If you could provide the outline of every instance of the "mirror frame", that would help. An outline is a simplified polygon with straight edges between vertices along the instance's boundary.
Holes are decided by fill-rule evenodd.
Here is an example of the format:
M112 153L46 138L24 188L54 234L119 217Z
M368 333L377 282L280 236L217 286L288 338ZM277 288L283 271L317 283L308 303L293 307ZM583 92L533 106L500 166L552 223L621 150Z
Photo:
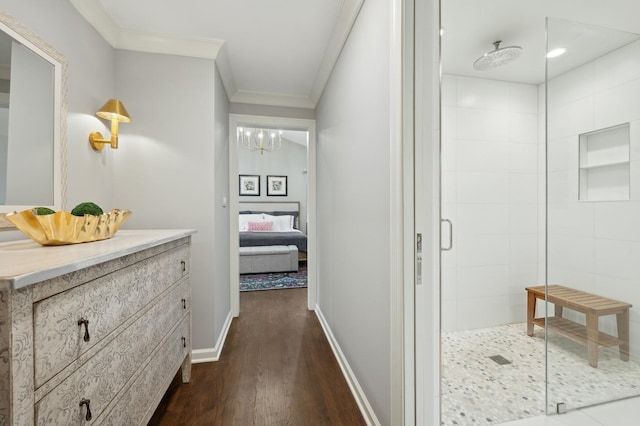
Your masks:
M53 138L54 148L53 205L45 205L55 210L60 210L66 208L66 156L67 110L67 63L65 57L57 50L3 10L0 8L0 30L4 32L54 66L54 130ZM0 205L0 228L16 228L4 218L5 214L14 211L18 211L34 207L33 205L28 206L12 205Z

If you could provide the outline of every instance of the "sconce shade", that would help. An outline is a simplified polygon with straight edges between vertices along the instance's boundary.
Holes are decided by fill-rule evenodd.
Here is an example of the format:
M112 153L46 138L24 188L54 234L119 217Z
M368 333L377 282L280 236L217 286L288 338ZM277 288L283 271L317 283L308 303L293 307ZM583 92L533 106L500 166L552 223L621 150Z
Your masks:
M127 123L132 121L127 111L122 102L116 99L110 99L96 113L97 116L105 119L110 120L116 119L118 121Z
M89 136L89 143L94 150L99 151L103 149L105 144L109 144L112 149L118 149L118 127L119 122L130 123L131 119L127 111L121 101L114 99L109 99L96 114L99 117L111 121L111 135L109 139L104 139L103 135L99 132L92 132Z

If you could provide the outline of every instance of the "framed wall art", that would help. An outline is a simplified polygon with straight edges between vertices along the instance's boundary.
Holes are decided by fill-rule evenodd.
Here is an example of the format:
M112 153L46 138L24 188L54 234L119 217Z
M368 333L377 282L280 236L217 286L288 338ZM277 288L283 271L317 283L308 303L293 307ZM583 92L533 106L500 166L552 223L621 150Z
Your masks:
M273 176L269 175L267 178L267 196L287 196L287 176Z
M260 196L260 175L239 175L239 196Z

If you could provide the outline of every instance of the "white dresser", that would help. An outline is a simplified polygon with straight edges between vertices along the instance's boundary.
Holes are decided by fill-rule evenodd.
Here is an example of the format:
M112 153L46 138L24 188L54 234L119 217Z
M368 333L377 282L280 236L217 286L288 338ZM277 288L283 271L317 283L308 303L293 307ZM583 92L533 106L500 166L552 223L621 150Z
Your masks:
M191 298L189 277L191 236L194 230L153 230L133 231L121 230L110 240L56 247L43 247L31 241L0 243L0 425L86 425L90 424L121 425L138 425L147 423L179 368L182 367L182 382L190 381L191 359Z

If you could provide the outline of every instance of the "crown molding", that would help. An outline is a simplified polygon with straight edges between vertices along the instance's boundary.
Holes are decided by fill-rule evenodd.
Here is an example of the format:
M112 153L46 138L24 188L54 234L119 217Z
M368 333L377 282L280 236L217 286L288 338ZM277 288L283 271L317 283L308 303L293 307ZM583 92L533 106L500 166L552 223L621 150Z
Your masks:
M201 38L188 38L163 34L157 34L128 30L120 30L118 43L115 47L119 49L145 52L150 53L157 53L209 59L217 59L219 52L224 44L224 40Z
M68 0L72 5L89 23L114 49L118 43L120 30L112 18L106 11L98 1L76 0Z
M216 64L220 78L229 100L238 92L237 87L236 87L232 69L228 58L228 54L226 44L223 44L218 51L216 59Z
M229 102L299 108L315 108L363 4L365 0L343 0L337 20L327 45L309 96L297 96L237 90L224 39L188 38L171 35L146 33L119 28L98 0L68 0L75 8L113 48L151 53L167 54L211 59L215 60L217 68L228 98Z
M234 103L252 104L259 105L266 105L280 107L287 107L313 109L315 108L315 104L307 97L303 96L297 96L269 93L263 93L259 92L238 90L234 95L230 97L230 101Z
M337 61L365 0L344 0L341 6L336 23L327 45L318 71L313 86L309 95L309 99L315 108Z

